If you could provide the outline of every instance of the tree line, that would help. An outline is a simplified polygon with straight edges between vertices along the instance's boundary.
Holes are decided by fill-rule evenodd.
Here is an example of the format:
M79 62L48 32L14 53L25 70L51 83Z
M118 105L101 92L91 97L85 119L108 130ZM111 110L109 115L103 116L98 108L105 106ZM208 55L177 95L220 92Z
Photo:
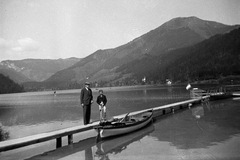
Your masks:
M24 87L16 83L8 77L3 75L4 74L0 74L0 94L11 93L15 93L22 92L24 91Z

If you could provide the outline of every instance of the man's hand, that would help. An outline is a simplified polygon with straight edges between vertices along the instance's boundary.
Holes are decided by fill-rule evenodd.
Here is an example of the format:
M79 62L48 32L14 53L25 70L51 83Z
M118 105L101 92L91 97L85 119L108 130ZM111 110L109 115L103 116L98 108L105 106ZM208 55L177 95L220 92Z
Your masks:
M83 102L81 105L84 106Z
M91 100L91 103L93 103L93 100Z

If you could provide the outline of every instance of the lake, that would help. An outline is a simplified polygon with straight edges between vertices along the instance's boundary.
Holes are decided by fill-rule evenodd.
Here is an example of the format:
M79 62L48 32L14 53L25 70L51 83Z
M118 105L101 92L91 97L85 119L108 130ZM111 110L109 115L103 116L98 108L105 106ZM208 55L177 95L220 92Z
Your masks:
M230 100L222 100L198 105L189 109L185 109L168 115L157 118L154 123L136 132L118 137L105 140L96 144L95 138L88 139L72 145L63 147L59 149L39 155L31 157L29 160L49 159L74 160L80 159L85 160L120 160L143 160L147 159L156 160L158 159L171 160L179 159L184 160L196 160L200 159L205 160L235 160L240 159L240 115L240 106L239 108L240 100L228 99Z
M16 94L8 94L0 95L0 119L1 125L10 135L9 139L13 139L36 134L60 129L83 124L82 112L82 108L80 105L80 90L63 90L58 92L54 96L53 91L20 93ZM136 111L184 100L189 99L189 95L184 86L173 87L165 86L158 87L154 86L141 86L139 87L126 87L104 88L104 93L107 97L108 101L107 106L107 116L110 117L117 115L124 114L128 112ZM96 99L98 95L98 89L93 89L94 102L92 106L92 116L91 114L92 121L99 120L99 113L98 106L96 103Z
M240 98L235 99L219 100L197 105L193 107L178 111L173 114L169 114L158 118L150 125L139 131L116 138L105 140L96 144L96 139L92 138L67 146L54 150L55 144L55 140L34 146L34 145L28 147L7 152L0 153L0 157L4 159L23 159L28 157L30 160L43 159L57 159L66 160L83 159L87 160L96 159L124 159L129 160L154 159L162 159L166 160L179 159L189 160L196 159L231 159L240 159L240 154L239 150L240 146ZM52 92L41 92L14 94L0 96L0 114L1 122L5 129L10 132L10 139L54 130L82 124L82 108L79 106L80 102L79 98L80 90L68 90L66 91L58 91L55 97ZM185 100L189 99L189 95L184 86L171 87L167 86L156 87L143 87L108 88L103 89L108 99L108 117L125 113ZM92 107L92 120L99 120L99 114L97 106L95 102ZM93 89L94 99L95 101L98 94L98 90ZM50 148L50 153L47 148Z

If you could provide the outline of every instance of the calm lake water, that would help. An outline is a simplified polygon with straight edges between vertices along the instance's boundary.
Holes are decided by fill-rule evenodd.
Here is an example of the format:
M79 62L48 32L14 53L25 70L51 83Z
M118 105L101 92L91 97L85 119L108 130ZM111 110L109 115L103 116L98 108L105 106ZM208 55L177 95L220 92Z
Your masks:
M170 114L157 118L155 122L142 130L116 138L106 140L96 144L95 138L88 139L41 155L35 146L31 146L25 149L8 152L0 153L0 158L7 159L23 159L28 157L32 160L41 159L53 159L70 160L79 159L92 160L103 159L110 160L118 159L135 160L155 159L173 160L178 159L191 160L198 159L217 160L229 159L231 160L240 159L240 98L236 99L220 100L202 104ZM2 124L6 130L10 132L10 138L14 138L58 129L76 125L82 124L82 109L79 105L79 96L80 90L72 90L68 91L58 91L57 96L53 96L52 92L27 93L7 95L0 95L0 116ZM108 116L119 115L130 111L134 111L158 106L184 100L189 99L189 94L184 87L138 87L134 88L119 88L105 89L105 93L108 98ZM92 119L96 121L99 117L96 102L92 107ZM99 93L94 89L94 100ZM52 149L55 145L55 141L52 141ZM47 148L43 144L41 148ZM32 153L27 152L28 150Z
M211 102L188 109L183 110L175 113L160 117L152 124L141 130L116 138L108 139L96 144L95 138L89 139L75 144L71 146L67 146L41 155L31 157L30 160L48 159L75 160L79 159L86 160L147 160L156 160L160 159L167 160L200 160L240 160L240 154L240 100L234 100L230 99L228 100Z
M36 134L60 129L83 124L82 112L82 108L80 105L80 90L66 90L62 91L58 91L55 97L53 91L43 92L32 92L16 94L10 94L0 95L0 122L4 129L9 132L10 136L9 139L13 139ZM104 89L104 93L107 97L108 101L107 106L107 116L111 117L115 115L125 114L125 113L144 109L158 106L184 100L189 98L189 94L184 87L143 87L108 88ZM92 106L92 121L99 120L99 111L96 103L96 99L98 95L98 90L93 88L94 103Z

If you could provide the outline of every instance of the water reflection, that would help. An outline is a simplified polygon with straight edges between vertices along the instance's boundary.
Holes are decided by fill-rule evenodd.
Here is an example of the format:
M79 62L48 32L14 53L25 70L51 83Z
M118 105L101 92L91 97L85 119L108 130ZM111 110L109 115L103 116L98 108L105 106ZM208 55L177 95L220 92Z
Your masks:
M207 148L209 147L228 140L234 135L240 134L240 125L239 123L240 119L239 115L240 113L239 104L235 103L231 101L212 102L208 104L204 105L200 105L184 111L173 116L162 119L161 117L155 125L160 127L155 127L155 132L151 133L151 136L156 137L160 141L166 141L171 143L171 144L179 149Z
M86 149L85 150L85 160L93 160L93 156L92 149L91 147Z
M191 109L192 113L193 116L197 119L199 119L204 116L204 110L203 106L199 106L195 107Z
M28 160L42 160L55 159L53 160L60 159L66 159L70 160L75 159L94 159L93 154L92 148L96 143L96 139L94 138L90 138L73 144L64 146L55 150L50 151L28 158Z
M110 154L115 154L113 155L119 154L124 150L126 150L129 145L137 141L139 141L144 137L148 135L154 131L154 126L151 124L140 130L135 132L121 136L105 140L96 144L96 140L95 138L87 139L71 145L65 146L61 148L51 151L47 152L43 154L32 157L27 160L51 159L80 159L91 160L93 159L108 160Z
M139 141L144 137L154 131L154 125L150 125L138 131L128 134L124 136L117 137L110 139L105 140L101 142L100 142L96 145L97 149L96 154L95 152L95 157L97 157L102 160L109 159L108 156L110 154L115 154L113 155L119 154L124 150L126 150L128 145L136 141Z

